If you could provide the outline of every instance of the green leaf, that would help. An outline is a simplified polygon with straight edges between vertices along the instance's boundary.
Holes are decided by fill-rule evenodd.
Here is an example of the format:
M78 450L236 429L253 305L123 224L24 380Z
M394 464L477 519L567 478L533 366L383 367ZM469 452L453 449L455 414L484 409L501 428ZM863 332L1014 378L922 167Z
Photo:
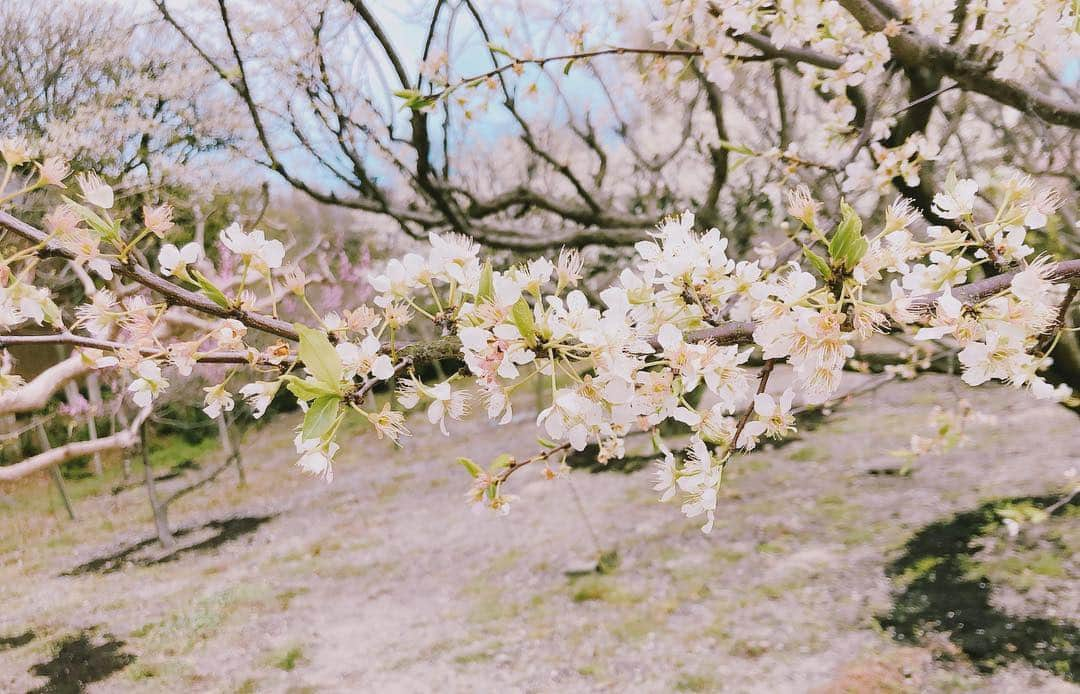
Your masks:
M300 337L299 356L306 370L319 381L335 392L340 393L340 385L343 369L340 359L333 346L324 332L320 330L315 330L298 323L293 325Z
M546 448L555 448L560 445L548 439L541 437L537 437L537 442L542 446Z
M477 296L478 303L481 300L490 299L494 296L493 281L493 268L490 259L485 261L482 269Z
M575 59L569 59L566 63L563 69L563 74L568 76L575 62Z
M394 91L394 95L404 100L403 109L421 110L435 103L438 99L438 95L423 95L417 90L409 89Z
M510 454L504 453L495 458L489 467L489 473L493 474L499 470L507 467L514 461L514 457Z
M52 299L46 298L41 303L45 321L51 325L59 327L62 323L62 317L60 309Z
M744 145L739 145L726 140L721 139L719 142L721 148L730 151L750 156L756 156L757 152Z
M512 319L529 347L533 347L536 343L536 335L532 307L521 297L512 308Z
M506 49L493 43L489 42L486 44L491 52L500 54L506 56L511 59L515 60L514 56Z
M853 208L844 201L841 201L842 218L829 243L829 254L834 267L842 267L850 271L861 259L869 245L862 236L862 221Z
M460 457L456 461L466 469L473 478L479 477L477 476L483 471L475 462L468 458Z
M61 196L64 201L82 217L84 221L100 234L107 239L114 239L118 238L119 230L119 224L115 222L111 224L107 222L89 208L77 202L66 196Z
M425 109L434 104L438 101L438 96L431 95L433 96L426 96L415 100L409 104L410 108L417 111Z
M329 431L337 416L341 398L334 396L321 396L316 399L309 408L304 418L302 429L302 439L307 440L322 438Z
M286 381L288 390L294 394L300 400L308 401L325 396L330 396L339 397L338 391L330 388L319 381L311 379L302 379L292 374L281 377Z
M820 273L825 280L831 279L832 273L827 261L808 247L804 246L803 253L812 266Z
M231 308L228 299L222 291L200 272L192 267L188 267L188 272L199 286L204 294L216 304L223 308Z
M869 248L869 243L865 238L861 237L856 240L854 245L850 248L847 254L847 265L849 270L854 269L865 255Z

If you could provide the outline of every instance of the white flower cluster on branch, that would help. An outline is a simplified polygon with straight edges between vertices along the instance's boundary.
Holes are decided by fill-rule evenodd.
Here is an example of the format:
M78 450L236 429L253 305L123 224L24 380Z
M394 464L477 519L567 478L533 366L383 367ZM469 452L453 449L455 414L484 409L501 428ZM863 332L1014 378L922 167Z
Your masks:
M1021 176L1002 181L987 197L995 203L993 219L978 219L972 201L980 191L974 181L950 179L935 203L958 227L913 231L915 216L902 198L888 208L882 228L868 234L859 215L845 204L835 226L821 220L821 207L806 190L792 190L790 212L808 231L800 257L770 268L728 256L728 240L715 229L699 231L691 212L663 220L636 248L635 260L591 300L582 283L583 259L572 249L497 269L474 241L455 234L431 234L427 251L393 259L371 281L377 292L373 302L322 315L307 302L305 272L285 263L283 244L235 224L222 231L223 242L239 260L229 271L197 253L163 245L156 274L140 264L139 242L170 231L168 209L147 209L134 231L112 216L113 190L94 176L79 177L80 201L64 196L44 233L2 212L0 224L28 242L3 260L0 315L8 332L30 323L52 327L54 334L2 336L0 344L56 342L79 346L84 363L129 374L128 397L145 412L170 386L172 372L185 377L200 362L233 364L222 379L205 389L204 411L213 418L233 408L237 392L260 416L283 386L295 396L306 413L294 439L301 468L330 481L344 423L352 417L395 443L408 434L405 411L426 404L426 417L446 435L476 399L490 420L503 425L513 420L514 392L539 379L549 403L537 416L544 451L522 462L504 455L485 468L466 458L461 461L474 480L468 497L479 506L505 512L510 506L502 485L519 468L595 444L603 461L624 456L624 439L634 431L651 432L659 457L656 488L664 499L680 498L684 514L713 525L723 471L734 455L795 431L794 402L823 403L837 394L856 345L888 330L911 330L917 338L954 342L968 384L998 380L1050 400L1069 397L1067 388L1050 386L1040 374L1080 273L1080 261L1028 260L1027 234L1045 224L1058 201ZM99 277L116 274L132 283L115 291L101 290L68 313L35 280L36 271L51 255L67 258ZM213 318L191 339L161 329L167 314L178 305ZM690 429L689 453L680 461L660 436L660 426L671 419ZM309 324L284 322L276 316L281 285L311 311ZM468 369L430 383L421 365L450 358L463 360ZM781 394L766 389L775 364L791 365L794 378ZM395 383L397 397L373 406L370 395L377 384ZM0 398L17 399L25 386L5 371ZM424 322L442 334L435 341L405 342ZM41 176L27 190L63 185L63 179ZM758 348L765 365L755 376L748 361ZM273 316L254 311L265 299ZM969 282L981 268L991 277Z

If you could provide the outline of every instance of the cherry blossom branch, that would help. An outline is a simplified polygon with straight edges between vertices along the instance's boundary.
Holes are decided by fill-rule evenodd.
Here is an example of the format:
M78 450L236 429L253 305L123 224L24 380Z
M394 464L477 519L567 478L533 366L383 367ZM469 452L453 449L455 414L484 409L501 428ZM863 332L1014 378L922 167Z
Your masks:
M128 428L109 436L97 439L70 443L41 453L8 466L0 466L0 481L13 481L27 476L35 472L55 466L80 457L109 450L129 448L139 444L139 429L151 412L151 408L143 408L135 418Z
M291 340L298 340L298 335L289 323L266 315L238 308L224 308L203 295L186 289L134 263L122 263L117 260L109 260L110 266L114 273L138 283L163 296L168 303L193 309L203 313L222 318L233 318L252 328ZM0 211L0 226L41 247L38 255L42 257L61 257L71 260L75 259L75 254L62 248L54 242L49 240L47 234L4 211Z
M116 272L122 272L137 282L163 295L174 303L216 316L235 318L250 327L294 340L298 338L289 323L265 315L243 310L226 310L204 297L165 280L141 267L114 262ZM414 363L422 363L461 356L461 342L453 335L434 340L400 345L397 352ZM752 342L755 323L738 321L688 332L685 337L688 343L710 341L723 345ZM1016 272L999 275L953 288L954 295L966 303L974 303L990 297L1008 288ZM56 335L0 337L0 345L61 343L103 349L118 349L123 344L60 333ZM1080 258L1047 265L1045 277L1052 282L1070 282L1080 277ZM4 212L0 212L0 224L35 243L44 243L44 233ZM243 364L252 362L248 352L213 352L200 355L198 361L206 363ZM939 293L910 298L910 311L926 315L933 312ZM45 242L42 255L70 255ZM654 336L650 341L655 349L659 346Z
M31 335L0 335L0 348L24 345L34 345L57 344L110 351L131 350L132 346L127 343L78 335L67 332L62 333ZM277 366L259 357L253 360L248 352L234 351L215 351L195 354L194 360L199 363L226 364L242 364L253 363ZM159 357L167 354L167 350L153 347L133 348L143 357ZM94 366L90 364L87 368L80 372L76 376L91 370ZM70 358L87 361L79 355ZM0 412L4 408L0 400Z
M1019 271L1013 271L952 288L953 294L964 303L971 304L984 300L1008 289L1013 279ZM1072 283L1080 278L1080 259L1072 259L1047 265L1043 276L1049 281L1055 283ZM933 310L940 293L934 293L911 298L909 306L911 310L926 314Z
M732 436L730 450L735 451L738 447L739 438L753 413L754 413L754 405L752 401L749 406L740 419ZM777 360L773 359L765 360L765 362L759 374L759 382L756 394L763 394L766 390L769 379L775 366Z
M1061 101L1012 80L995 77L991 66L967 58L961 51L921 35L908 26L900 25L899 30L887 39L894 56L905 66L934 70L955 79L961 87L982 94L1002 103L1034 115L1049 123L1080 129L1080 105ZM896 19L891 9L886 14L871 0L840 0L840 4L869 32L882 32L890 22Z
M131 279L165 297L168 302L221 318L233 318L254 329L295 341L298 337L295 330L289 323L267 315L241 309L225 309L202 295L183 288L138 265L112 260L111 265L114 272ZM461 342L455 335L435 340L401 345L398 352L416 364L460 356ZM754 323L739 321L688 332L685 338L688 342L712 341L722 345L746 343L753 340ZM49 241L46 233L0 210L0 226L41 247L38 256L56 256L74 260L74 254ZM954 287L954 296L967 303L976 303L1007 289L1016 271ZM118 344L61 333L56 335L0 337L0 345L62 343L105 349L117 349ZM1080 258L1047 265L1043 276L1052 283L1070 282L1080 277ZM251 356L245 352L212 352L201 356L200 361L211 363L251 363ZM940 292L909 298L909 310L922 314L932 313ZM650 343L659 347L654 336Z
M462 78L458 82L443 89L426 96L433 99L438 99L461 86L475 84L500 75L506 71L526 65L535 65L542 68L553 62L574 61L609 55L650 55L664 57L700 57L703 51L699 48L683 49L674 48L613 46L607 48L532 58L517 57L504 53L511 61L487 71ZM748 61L758 61L770 59L765 55L731 55L726 57Z
M520 461L515 459L510 462L495 478L492 482L499 484L505 482L507 478L516 471L530 464L546 460L559 453L569 450L571 445L568 441L562 444L539 453Z

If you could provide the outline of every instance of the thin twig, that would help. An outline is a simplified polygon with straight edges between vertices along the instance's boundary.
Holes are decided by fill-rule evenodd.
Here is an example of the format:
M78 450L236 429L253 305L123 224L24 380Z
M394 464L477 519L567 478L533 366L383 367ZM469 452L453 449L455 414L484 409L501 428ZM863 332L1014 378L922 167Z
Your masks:
M730 450L735 451L738 447L738 440L754 411L752 402L740 419L731 440ZM765 360L765 362L759 374L759 382L756 394L761 394L765 392L769 378L775 366L777 360L773 359Z

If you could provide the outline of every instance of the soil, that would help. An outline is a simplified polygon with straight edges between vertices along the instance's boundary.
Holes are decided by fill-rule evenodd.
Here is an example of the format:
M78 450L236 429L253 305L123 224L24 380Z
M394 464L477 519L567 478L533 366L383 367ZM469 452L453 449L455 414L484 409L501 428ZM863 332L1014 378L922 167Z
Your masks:
M1009 536L1000 510L1045 508L1080 466L1077 416L1006 388L970 389L942 375L913 381L891 383L831 413L792 443L739 459L729 467L713 534L706 536L674 506L657 504L648 466L596 472L593 465L551 482L529 468L514 475L511 492L520 496L507 517L472 514L463 501L469 480L457 456L486 463L502 452L525 456L537 451L535 413L523 402L513 423L497 429L475 416L444 438L420 416L408 420L415 436L399 449L360 432L342 447L332 485L307 477L293 465L292 416L282 416L246 436L243 447L248 486L239 490L227 474L169 509L180 547L169 555L156 548L147 500L138 489L78 500L79 522L25 506L24 498L51 493L45 476L11 492L12 505L0 508L0 691L427 692L818 692L1079 691L1077 608L1080 603L1080 510L1075 502ZM930 434L927 416L935 403L950 408L963 398L999 422L974 425L968 445L915 461L912 475L889 474L912 433ZM647 455L643 436L628 443L628 455ZM159 484L165 495L181 478Z

